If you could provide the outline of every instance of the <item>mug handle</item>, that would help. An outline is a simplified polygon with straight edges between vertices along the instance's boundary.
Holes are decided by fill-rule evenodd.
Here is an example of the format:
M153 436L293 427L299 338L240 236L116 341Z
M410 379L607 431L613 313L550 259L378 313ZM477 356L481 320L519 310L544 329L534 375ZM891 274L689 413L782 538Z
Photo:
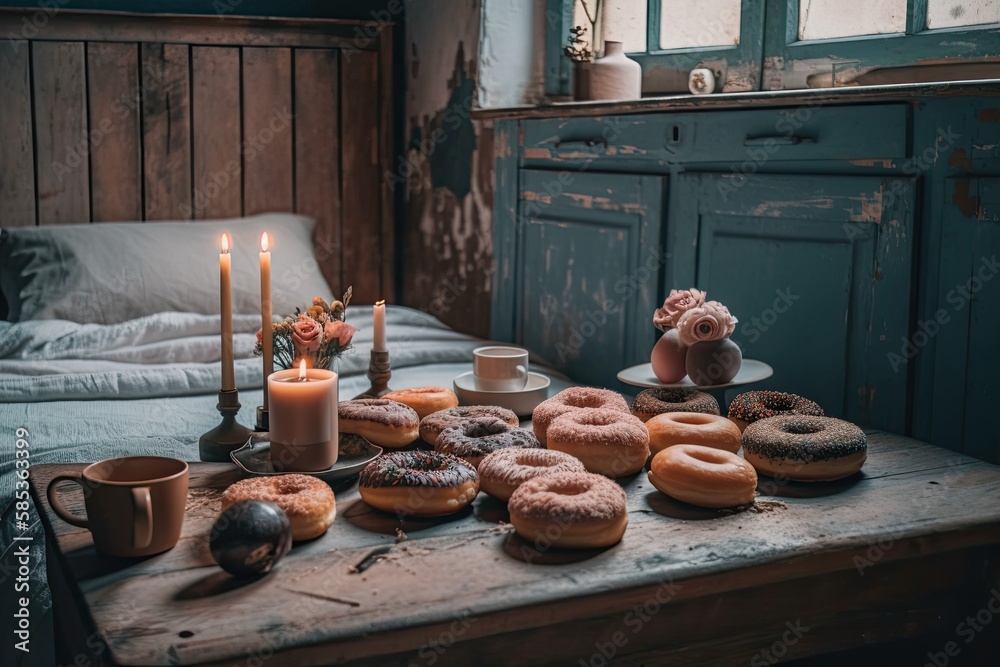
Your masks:
M136 549L142 549L148 547L152 541L153 531L153 523L152 508L149 487L137 487L131 489L133 503L134 517L132 546Z
M525 377L527 374L527 370L525 366L519 365L515 367L516 369L518 379Z
M82 475L80 472L72 472L58 475L51 480L48 485L46 491L47 498L50 505L54 512L63 520L72 525L89 529L90 527L88 519L74 514L68 511L62 504L55 493L55 488L58 482L63 481L72 481L83 486Z

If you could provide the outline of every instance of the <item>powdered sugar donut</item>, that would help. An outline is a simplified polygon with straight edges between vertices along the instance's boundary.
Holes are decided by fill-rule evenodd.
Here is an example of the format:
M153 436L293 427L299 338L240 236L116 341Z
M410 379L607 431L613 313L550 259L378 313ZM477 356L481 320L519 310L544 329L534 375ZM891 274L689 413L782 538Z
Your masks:
M588 471L614 478L627 476L641 470L649 456L649 432L639 419L629 414L615 410L587 408L574 410L558 417L548 428L548 447L553 450L565 452L581 460Z
M614 391L589 387L570 387L539 404L532 413L532 424L535 435L543 445L547 445L547 428L557 418L562 415L575 410L587 408L601 408L629 414L629 408L627 403L621 395Z
M481 490L504 502L508 501L512 493L522 484L530 479L544 475L565 472L586 472L583 463L569 454L546 449L507 448L491 453L480 462L477 469L480 476Z

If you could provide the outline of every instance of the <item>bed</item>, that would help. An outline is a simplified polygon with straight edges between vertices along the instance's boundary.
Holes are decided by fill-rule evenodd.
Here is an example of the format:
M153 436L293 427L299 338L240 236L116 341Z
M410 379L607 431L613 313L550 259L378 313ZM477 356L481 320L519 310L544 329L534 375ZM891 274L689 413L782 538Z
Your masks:
M9 439L0 448L0 500L5 567L16 569L11 548L17 536L31 535L33 569L30 581L37 647L50 645L50 601L45 582L45 541L35 507L27 510L33 519L27 530L20 530L14 516L23 493L15 488L18 479L14 440L23 435L31 464L90 462L123 455L154 454L198 461L198 437L220 421L215 401L221 380L217 267L213 242L220 230L227 229L234 238L234 341L235 375L242 405L239 421L252 427L255 407L261 404L262 362L253 352L260 321L256 258L251 245L265 227L281 241L282 254L275 252L273 291L276 315L288 313L319 295L331 300L345 288L328 285L312 258L315 222L292 214L270 214L246 218L198 222L99 224L5 230L0 243L0 280L11 321L0 321L0 420ZM387 342L392 355L392 388L438 385L450 387L455 377L471 368L472 350L484 341L450 329L428 313L391 304L386 310ZM335 361L342 401L365 391L373 325L371 305L351 303L347 311L348 322L358 329L350 349ZM551 389L566 387L566 381L557 375ZM173 278L163 278L173 264L179 268ZM88 298L110 289L110 298Z

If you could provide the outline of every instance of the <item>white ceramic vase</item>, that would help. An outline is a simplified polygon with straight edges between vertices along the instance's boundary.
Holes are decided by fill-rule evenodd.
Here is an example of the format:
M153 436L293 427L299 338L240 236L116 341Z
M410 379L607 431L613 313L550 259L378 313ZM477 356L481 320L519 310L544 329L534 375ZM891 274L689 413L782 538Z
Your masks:
M605 41L605 55L593 63L590 70L589 100L632 100L641 98L642 70L640 64L626 56L622 42Z

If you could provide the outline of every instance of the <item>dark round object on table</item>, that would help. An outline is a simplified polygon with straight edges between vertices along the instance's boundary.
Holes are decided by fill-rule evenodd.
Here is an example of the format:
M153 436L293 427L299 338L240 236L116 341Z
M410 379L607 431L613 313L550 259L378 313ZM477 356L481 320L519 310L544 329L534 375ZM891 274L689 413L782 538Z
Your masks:
M719 406L717 400L709 394L700 391L675 388L648 388L638 394L633 402L631 412L645 422L657 415L669 412L695 412L716 415L720 414Z
M287 554L292 544L292 529L288 516L278 505L270 501L254 500L244 500L230 506L220 514L213 525L210 535L210 549L213 557L223 570L237 577L253 577L265 575Z
M715 341L700 342L688 347L686 357L686 373L693 383L700 386L709 386L725 384L733 380L741 368L742 362L742 353L738 345L728 338Z

